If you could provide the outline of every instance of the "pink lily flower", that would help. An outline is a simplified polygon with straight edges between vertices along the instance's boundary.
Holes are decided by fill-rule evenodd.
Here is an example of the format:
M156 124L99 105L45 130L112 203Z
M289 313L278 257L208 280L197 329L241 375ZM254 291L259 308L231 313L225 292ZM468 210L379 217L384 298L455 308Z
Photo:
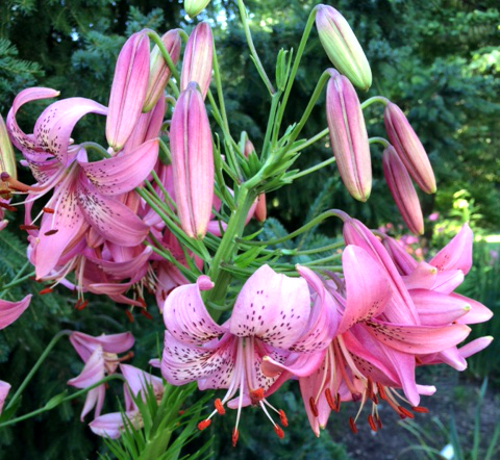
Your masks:
M9 383L0 380L0 416L2 413L3 407L8 394L10 390L11 386Z
M130 349L134 343L133 335L130 332L111 335L102 335L98 337L94 337L80 332L73 332L70 336L70 341L77 352L85 364L84 368L80 375L68 381L68 384L83 389L95 384L104 378L106 374L111 374L116 372L119 362L132 357L132 351L119 359L117 353L123 353ZM95 407L95 417L99 416L104 402L105 392L105 385L102 384L88 392L81 416L82 421L87 413Z
M162 379L133 366L125 364L120 364L120 369L126 380L124 395L125 394L126 405L127 410L138 410L131 396L136 397L140 394L144 401L148 386L152 387L155 398L158 403L161 401L164 391L164 385Z
M142 31L132 35L126 42L118 56L109 102L109 111L106 121L106 139L115 152L121 150L134 129L137 122L141 115L147 94L150 69L150 55L149 40L146 32Z
M259 406L270 420L278 437L284 437L283 430L277 425L269 414L269 409L277 413L283 426L288 425L284 413L276 409L264 398L265 393L278 377L267 378L260 369L263 356L271 356L278 361L284 360L307 326L312 314L306 280L294 279L276 273L265 264L248 279L237 298L231 317L226 323L220 326L212 320L201 299L201 291L210 289L214 286L207 276L199 276L197 283L177 287L167 298L163 313L166 326L165 343L161 365L162 376L170 383L176 385L198 380L199 389L227 389L225 397L215 400L215 410L197 426L200 430L205 429L215 414L225 412L224 405L237 410L236 424L233 430L232 441L234 446L238 439L238 428L242 408L249 405Z
M135 429L140 429L143 425L143 421L139 411L136 410L132 411L125 411L126 420L124 420L121 412L110 413L96 417L89 425L90 429L96 434L103 437L107 437L111 439L118 439L125 428L125 424L130 425Z
M28 307L30 303L32 295L30 294L20 301L16 302L12 302L0 299L0 331L17 320L21 315Z

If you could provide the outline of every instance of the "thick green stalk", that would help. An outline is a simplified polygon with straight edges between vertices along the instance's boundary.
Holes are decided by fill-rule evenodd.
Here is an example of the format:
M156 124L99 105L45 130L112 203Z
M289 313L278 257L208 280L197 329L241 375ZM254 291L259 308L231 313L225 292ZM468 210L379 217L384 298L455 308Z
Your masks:
M231 274L221 269L221 264L230 263L238 248L238 239L242 236L244 229L247 215L256 197L252 189L245 184L242 184L238 191L236 206L232 212L225 232L223 236L219 247L210 264L208 275L215 284L213 289L205 292L205 300L206 304L215 303L217 304L224 299L228 288L232 278ZM216 321L222 312L209 307L210 314Z
M384 105L384 106L388 104L390 101L386 98L382 96L374 96L361 103L361 109L364 109L370 106L371 104L376 103L380 103Z
M329 129L325 128L324 130L302 143L296 147L291 149L288 154L292 154L301 151L320 140L324 137L329 133Z
M36 372L40 367L43 363L51 351L60 339L62 337L66 335L70 335L72 331L66 330L62 330L54 336L40 357L26 377L10 400L6 407L7 410L15 403Z
M371 137L373 138L369 138L369 144L377 143L381 144L384 148L386 148L391 144L386 139L379 137Z

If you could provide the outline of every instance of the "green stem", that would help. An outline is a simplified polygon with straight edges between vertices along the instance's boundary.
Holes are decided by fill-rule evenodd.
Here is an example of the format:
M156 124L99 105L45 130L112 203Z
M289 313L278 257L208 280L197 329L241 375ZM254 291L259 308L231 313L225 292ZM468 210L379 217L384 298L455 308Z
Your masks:
M329 210L331 211L326 211L319 215L315 218L302 227L291 233L283 237L269 240L261 242L257 241L245 241L246 244L254 246L259 246L266 245L266 246L278 244L290 240L314 227L330 217L337 217L338 215L335 211Z
M70 335L72 331L66 330L62 330L55 335L29 373L19 387L13 396L10 400L6 407L7 410L15 403L36 372L42 364L47 357L50 352L61 338L66 335Z
M148 30L148 35L155 43L157 45L171 72L176 81L180 82L180 76L174 63L171 58L169 53L163 44L160 36L155 32L151 30Z
M279 110L277 118L278 130L281 123L282 119L290 94L300 63L305 47L315 20L316 12L316 6L309 15L299 46L290 75L289 75L287 84L285 89L283 98L282 103Z
M264 140L262 148L261 159L265 160L267 158L269 151L274 147L270 145L271 134L273 133L274 129L276 113L282 92L279 91L273 95L272 98L271 108L269 116Z
M238 242L243 233L245 225L246 217L256 197L251 188L244 183L239 189L235 208L232 212L225 232L223 236L219 247L210 264L208 275L214 283L214 287L211 291L206 291L205 300L206 304L213 303L219 303L225 296L230 282L232 278L231 273L221 270L221 264L230 263L235 253L238 246ZM216 321L222 312L212 308L209 308L210 313Z
M247 12L244 4L242 0L237 0L238 7L243 25L246 38L258 72L265 84L271 96L275 94L275 90L261 62L254 45L250 31Z
M165 142L160 138L158 138L159 140L159 145L161 149L167 158L168 162L171 163L172 163L171 154L170 150Z
M337 260L341 257L342 257L342 254L337 253L330 256L314 260L307 262L302 263L302 265L310 266L321 265L322 263Z
M104 378L98 382L67 397L61 400L56 404L49 407L43 407L22 416L12 419L0 424L0 428L14 424L28 419L45 412L49 411L63 403L70 401L79 397L85 394L89 391L109 381L116 379L124 380L121 374L114 374L108 376Z
M314 166L304 170L296 174L291 176L287 176L287 180L295 180L306 175L310 174L331 164L335 162L335 157L332 157Z
M369 138L369 144L377 143L381 144L384 148L386 148L391 144L387 140L381 137L371 137L373 138Z
M296 147L291 149L288 154L292 154L300 151L322 139L324 137L329 133L329 129L325 128L324 130L302 143Z
M24 277L16 279L15 277L10 283L9 283L0 288L0 292L6 291L7 290L13 287L23 283L35 275L35 272L31 272L30 274L24 276ZM18 276L17 274L16 277Z
M111 158L112 155L108 153L106 149L99 144L92 142L88 141L90 142L85 142L79 145L83 148L87 151L87 150L91 150L95 151L100 154L103 158Z
M329 245L320 248L316 248L294 252L293 255L308 255L325 252L343 247L345 244L342 240L341 242L333 243Z
M374 96L361 103L361 109L363 109L363 110L371 105L371 104L376 103L380 103L384 105L384 106L388 104L390 101L386 98L382 96Z

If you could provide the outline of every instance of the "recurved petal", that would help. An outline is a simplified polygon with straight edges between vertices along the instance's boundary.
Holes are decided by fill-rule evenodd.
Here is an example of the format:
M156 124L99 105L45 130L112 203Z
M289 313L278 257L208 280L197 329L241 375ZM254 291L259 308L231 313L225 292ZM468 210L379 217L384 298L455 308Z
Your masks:
M27 151L35 155L40 154L41 159L45 159L48 153L44 152L36 151L37 147L36 139L33 135L29 135L23 132L18 125L16 119L16 115L19 109L25 104L32 101L56 97L60 94L60 92L50 88L38 87L34 87L23 90L14 99L12 107L8 113L6 120L6 123L12 143L20 150L24 152Z
M125 364L120 364L120 369L127 382L129 388L134 396L143 391L147 391L147 386L152 386L155 394L162 395L164 389L162 379L133 366Z
M79 184L77 190L78 203L87 221L92 226L107 240L113 243L124 246L131 247L139 245L146 237L149 231L149 227L135 214L125 205L116 199L101 195L97 190L80 178Z
M338 330L338 334L341 334L358 322L366 321L381 314L392 296L390 285L384 270L368 253L361 248L353 245L348 245L344 251L342 258L342 262L347 290L346 306Z
M385 346L388 346L402 352L410 354L429 354L439 352L456 345L464 340L470 334L470 328L464 325L434 326L424 326L396 325L376 320L372 320L368 325L370 333L378 340L383 342Z
M236 338L227 333L220 341L213 342L202 347L180 342L173 337L170 333L166 330L163 354L161 364L161 372L167 382L174 385L180 385L201 379L204 383L203 388L227 388L234 370L236 355Z
M305 330L311 313L309 292L306 281L302 279L294 279L277 273L267 265L263 265L249 278L241 290L236 301L230 320L230 332L240 337L255 336L267 343L277 348L286 349L291 346Z
M434 266L440 271L457 270L461 270L466 276L472 265L472 256L473 234L468 224L466 223L455 237L431 259L430 264Z
M175 339L187 344L198 345L209 341L223 334L226 330L213 321L206 309L201 297L201 291L212 289L213 284L207 276L203 275L198 278L196 284L191 284L180 286L173 290L167 298L163 310L163 316L165 325L168 331Z
M123 194L132 190L136 187L141 185L149 175L153 169L158 157L159 142L157 138L144 143L129 153L125 154L119 154L113 157L90 163L78 161L85 174L94 187L102 194L108 196L115 196Z
M1 415L4 403L10 390L11 386L8 382L2 381L0 379L0 415Z
M489 320L493 316L493 312L488 308L479 302L467 297L457 294L453 293L449 295L451 299L456 302L461 302L465 303L470 306L470 310L466 315L456 321L459 324L476 324L485 322Z
M401 243L394 239L390 237L385 236L382 240L384 246L390 255L397 268L399 272L402 276L411 274L417 265L417 261L405 250Z
M0 299L0 330L8 326L17 320L21 315L28 307L30 303L32 296L33 295L29 294L20 301L16 302L12 302Z
M464 280L464 273L460 270L446 270L448 271L438 272L434 283L432 286L432 290L448 294L452 293Z
M481 351L490 345L493 340L493 336L484 336L486 337L481 337L474 340L470 342L458 349L459 353L463 358L467 358Z
M105 364L102 347L99 344L94 350L85 365L81 373L75 378L68 380L67 384L82 389L86 388L98 382L104 378L105 370Z
M411 273L406 276L402 277L405 285L408 290L415 289L431 289L434 285L436 281L437 275L437 269L433 266L425 262L419 262Z
M287 360L283 363L268 356L263 356L262 366L261 366L263 374L269 377L276 377L284 371L286 371L295 376L300 377L306 377L314 373L322 364L325 358L326 350L325 349L314 353L294 353L290 354Z
M38 146L56 157L62 164L66 164L68 157L68 148L71 142L71 134L75 125L81 118L87 114L92 113L103 115L107 115L107 108L92 100L84 98L74 98L64 99L56 102L47 107L42 113L36 122L34 128L34 134L36 138Z
M104 352L111 353L122 353L128 351L134 344L134 340L133 335L129 332L109 335L103 334L96 337L79 332L73 332L70 336L70 341L77 352L83 361L86 363L97 347L101 347Z
M427 326L441 326L450 324L467 314L468 315L471 309L471 305L465 299L455 298L449 295L425 289L415 289L409 291L416 307L421 320L422 325Z

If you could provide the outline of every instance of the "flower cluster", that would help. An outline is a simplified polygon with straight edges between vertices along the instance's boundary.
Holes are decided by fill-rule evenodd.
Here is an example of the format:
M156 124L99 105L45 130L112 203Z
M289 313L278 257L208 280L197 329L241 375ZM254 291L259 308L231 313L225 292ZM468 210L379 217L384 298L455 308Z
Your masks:
M424 193L435 193L436 183L429 159L402 110L380 95L360 103L355 87L367 91L373 78L364 52L345 19L331 6L319 5L311 12L309 25L315 21L321 43L335 68L326 70L300 122L281 131L280 125L303 49L292 66L279 54L276 93L255 52L254 61L274 100L263 147L259 153L244 132L237 143L230 134L211 27L203 21L192 30L180 59L184 32L174 29L160 37L147 29L131 35L119 53L107 107L81 96L52 102L39 116L30 134L22 131L16 117L26 103L60 96L57 90L40 87L26 89L17 95L4 123L0 116L0 209L12 211L18 204L25 204L23 231L27 231L27 256L34 268L36 280L47 283L39 294L49 293L59 284L77 292L76 311L89 305L88 293L105 295L117 303L128 305L129 320L135 308L151 320L147 307L148 296L155 299L166 328L162 357L151 361L168 384L177 386L197 381L199 389L225 389L224 395L214 400L214 408L197 426L202 431L229 408L237 411L231 442L237 444L243 407L259 407L280 439L288 423L285 412L267 401L289 379L298 380L310 426L317 436L343 402L356 401L360 406L349 422L354 433L364 405L372 406L367 422L374 432L383 427L378 406L384 402L403 419L427 410L420 405L420 396L434 394L436 387L416 383L415 367L443 363L461 371L466 368L466 358L486 347L493 338L484 336L458 348L471 332L468 325L487 321L493 313L486 307L454 292L471 268L473 236L467 225L428 262L414 259L384 231L378 237L363 224L342 211L330 210L323 215L342 218L345 247L337 271L313 271L312 266L275 262L287 253L264 248L280 241L266 242L242 234L251 218L261 223L266 220L266 195L311 171L290 170L301 150L314 141L297 139L325 84L328 133L338 172L351 196L363 203L370 197L372 183L370 143L383 143L382 171L404 222L413 233L423 234L423 216L412 179ZM139 405L152 393L159 404L164 398L164 380L123 362L131 357L134 340L130 332L96 336L73 332L69 339L84 364L81 373L66 383L87 392L81 419L93 410L92 431L115 439L127 428L149 426ZM89 114L105 117L104 145L72 138L76 123ZM101 415L108 381L120 370L124 380L125 411ZM383 117L388 139L369 138L362 109L374 102L385 104ZM29 306L32 294L17 303L0 299L0 330L14 322ZM12 144L22 153L21 165L30 169L36 182L28 185L17 178ZM185 1L187 14L196 16L209 0ZM0 412L11 385L0 382ZM246 280L234 300L227 294L244 276ZM212 76L217 80L218 103L210 91ZM233 306L224 323L219 324L222 309ZM12 203L16 194L25 197L21 203ZM214 136L212 119L220 129Z

